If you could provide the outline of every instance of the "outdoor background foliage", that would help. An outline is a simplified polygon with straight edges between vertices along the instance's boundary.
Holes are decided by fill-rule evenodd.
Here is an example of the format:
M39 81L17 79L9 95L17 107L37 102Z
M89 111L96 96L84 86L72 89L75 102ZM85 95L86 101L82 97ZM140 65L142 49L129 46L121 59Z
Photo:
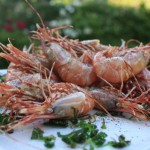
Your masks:
M116 5L116 0L113 5L112 0L84 0L80 1L72 0L66 0L62 1L56 0L30 0L35 9L39 12L46 25L51 26L49 27L64 25L71 25L75 28L62 30L62 34L67 35L71 38L76 39L84 40L89 39L100 39L101 43L106 44L117 45L121 45L121 39L127 40L131 39L135 39L140 41L145 44L150 42L150 10L146 6L144 2L142 3L138 0L139 3L135 3L135 7L126 5ZM30 42L30 31L36 30L36 23L40 23L39 19L37 16L25 2L24 0L12 0L8 1L4 0L0 0L0 42L6 45L8 42L8 37L14 45L19 48L22 49L24 45L29 46ZM0 69L7 67L8 63L2 59L0 59ZM126 2L130 0L128 0L121 0Z

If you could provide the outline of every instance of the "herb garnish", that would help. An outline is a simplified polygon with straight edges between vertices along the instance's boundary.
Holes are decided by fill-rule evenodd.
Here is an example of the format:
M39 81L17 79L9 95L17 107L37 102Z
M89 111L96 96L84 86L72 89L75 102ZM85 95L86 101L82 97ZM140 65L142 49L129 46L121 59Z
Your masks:
M64 127L68 127L69 123L72 123L70 124L76 125L78 122L78 110L73 107L72 106L73 112L73 118L68 120L66 118L64 119L51 119L48 121L44 123L44 125L51 126Z
M130 144L130 141L126 141L124 136L122 135L119 136L119 141L111 141L107 143L106 144L106 140L107 134L103 132L99 132L96 125L91 123L91 122L86 123L85 121L80 121L76 126L80 129L75 130L69 134L63 135L59 132L57 133L60 138L67 144L72 148L74 148L79 144L85 143L83 149L86 150L87 148L91 150L94 150L95 147L100 147L109 145L110 146L118 148L122 148ZM105 122L103 119L103 128L106 128Z
M7 125L9 122L8 115L4 114L0 114L0 126L5 125Z
M1 129L3 130L7 130L8 129L4 127L4 128L1 126L4 126L10 123L13 119L10 119L8 114L0 114L0 127L2 127ZM7 133L13 133L13 130L11 130Z
M96 116L105 117L107 116L107 113L99 111L100 112L96 112L95 114Z
M31 140L32 139L36 140L40 140L44 141L44 143L45 147L50 148L52 148L54 146L55 138L56 140L55 136L51 135L47 136L43 136L44 131L39 128L34 128L32 132Z
M101 128L104 129L106 129L106 126L104 118L103 119Z
M64 135L63 135L59 132L58 131L58 136L61 137L62 141L63 141L69 145L70 147L75 148L77 144L85 143L84 150L87 145L88 145L92 148L90 149L94 149L95 146L99 146L98 147L103 145L105 141L105 139L107 135L103 132L99 132L96 125L91 123L87 123L83 121L80 121L77 126L78 128L79 126L79 129L72 132L68 134Z
M43 136L44 131L39 128L34 128L32 132L31 140L32 139L41 139Z
M0 82L4 82L5 78L5 75L0 75Z
M116 141L109 141L108 144L109 145L116 148L122 148L130 144L132 142L127 140L128 141L126 141L124 136L122 135L121 134L118 138L118 142Z
M62 119L52 119L44 123L44 125L49 126L62 127L68 127L68 120Z

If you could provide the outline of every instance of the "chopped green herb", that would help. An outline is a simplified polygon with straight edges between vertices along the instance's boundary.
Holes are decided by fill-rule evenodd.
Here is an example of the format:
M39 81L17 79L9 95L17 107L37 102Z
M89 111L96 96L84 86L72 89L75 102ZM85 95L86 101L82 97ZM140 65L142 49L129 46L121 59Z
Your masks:
M104 118L103 119L101 128L104 129L106 129L106 126Z
M77 126L79 127L79 129L72 132L68 134L64 135L63 135L59 132L58 131L58 136L62 138L62 142L63 141L69 145L70 147L74 148L78 145L76 144L86 143L86 145L90 145L91 149L95 148L92 146L101 146L105 141L106 136L107 136L106 134L102 132L98 132L97 126L96 125L91 123L87 123L83 121L80 121Z
M72 106L73 112L73 118L70 120L72 124L76 125L78 122L78 120L79 110L73 107Z
M49 120L49 121L44 123L44 125L52 126L63 127L67 127L68 125L68 121L63 119L53 119Z
M14 119L10 119L8 114L0 114L0 128L1 126L3 131L4 130L7 130L7 126L5 129L5 127L3 128L2 126L4 126L8 124ZM11 130L7 133L13 133L13 130Z
M106 140L107 134L103 132L99 132L97 135L92 138L92 139L94 143L97 147L103 146L103 144L104 144Z
M111 141L106 144L106 140L107 134L103 132L99 132L96 125L91 123L92 122L85 123L87 122L81 121L75 126L79 128L78 129L73 131L74 132L68 133L70 134L63 135L59 132L57 133L60 138L67 144L72 148L76 148L77 145L80 144L84 143L84 145L83 149L86 150L87 148L91 150L94 150L95 147L99 147L106 146L108 145L113 147L120 148L127 146L130 142L131 141L126 141L124 136L122 135L119 136L119 140L118 142L114 141ZM106 128L105 122L103 119L103 128Z
M86 150L86 148L89 144L90 150L94 150L94 147L99 147L104 146L104 144L106 140L107 134L103 132L98 132L100 133L96 133L98 134L94 136L95 137L89 138L86 142L86 144L85 144L83 149Z
M69 120L71 121L70 122L74 125L78 124L78 119L77 118L73 118Z
M119 141L118 142L116 141L112 141L108 142L108 146L109 145L116 148L122 148L129 145L131 142L132 141L126 141L124 136L122 135L121 134L118 138Z
M8 116L9 115L4 114L0 114L0 126L5 125L9 123Z
M52 148L54 145L55 140L55 136L51 135L47 136L43 136L44 131L39 128L34 128L32 132L31 140L32 139L36 140L40 140L44 141L44 146L48 148Z
M95 115L103 117L107 116L107 113L99 111L100 112L96 112Z
M63 135L59 132L57 133L58 137L61 137L62 138L62 142L63 141L71 147L73 148L76 147L76 142L74 140L75 133L73 132L69 134L65 135Z
M4 82L5 78L5 75L0 75L0 82Z
M89 123L94 123L96 120L97 115L93 114L91 115L86 116L89 118L87 118L89 121Z
M34 128L32 132L31 140L32 139L41 139L43 136L44 131L39 128Z
M56 136L51 135L50 136L46 136L41 138L41 140L42 140L46 143L44 145L46 146L44 147L51 148L54 146L54 142L56 138L54 137Z

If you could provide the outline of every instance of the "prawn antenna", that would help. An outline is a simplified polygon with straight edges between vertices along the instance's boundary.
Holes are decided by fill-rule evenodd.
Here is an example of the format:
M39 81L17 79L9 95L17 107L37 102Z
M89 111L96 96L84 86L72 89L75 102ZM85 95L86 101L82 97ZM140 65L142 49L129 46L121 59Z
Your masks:
M44 29L45 27L44 23L40 15L37 11L28 0L25 0L25 1L29 6L35 13L38 17L43 27Z

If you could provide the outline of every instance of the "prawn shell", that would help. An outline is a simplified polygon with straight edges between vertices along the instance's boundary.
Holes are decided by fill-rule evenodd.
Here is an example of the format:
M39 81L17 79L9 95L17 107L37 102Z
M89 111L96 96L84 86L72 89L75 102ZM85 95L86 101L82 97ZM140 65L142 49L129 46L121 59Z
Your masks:
M66 82L73 83L80 86L88 86L90 85L96 81L97 77L95 73L93 68L93 64L91 63L85 63L80 61L79 58L76 58L71 55L71 53L70 53L58 44L56 43L50 43L50 47L45 49L44 50L45 53L50 63L55 63L54 68L54 69L58 74L62 80L62 81Z
M98 52L95 56L93 62L94 69L98 77L102 78L112 83L119 83L123 81L127 81L130 78L139 73L145 68L148 63L149 59L149 55L146 55L142 52L144 51L129 51L123 56L122 56L106 57L103 52Z

